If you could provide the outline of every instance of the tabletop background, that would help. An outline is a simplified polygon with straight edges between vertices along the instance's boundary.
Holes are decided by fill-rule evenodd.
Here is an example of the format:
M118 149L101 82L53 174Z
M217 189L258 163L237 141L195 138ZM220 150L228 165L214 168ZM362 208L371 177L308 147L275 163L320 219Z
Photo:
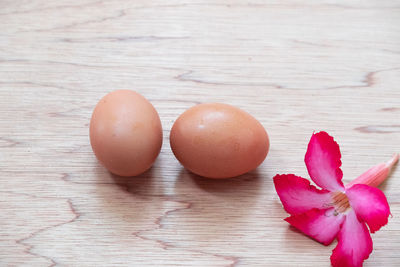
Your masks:
M400 1L352 1L313 0L272 1L174 0L46 1L0 0L0 266L311 266L330 266L329 257L336 243L326 247L291 229L283 219L286 215L273 187L272 178L276 173L294 173L308 178L303 159L312 131L326 130L335 138L341 146L344 180L348 182L373 165L389 159L394 152L400 152ZM202 102L224 102L242 108L258 119L269 133L271 145L268 157L257 170L237 178L226 180L209 180L187 173L173 156L169 146L169 131L175 119L187 108ZM151 170L137 177L123 178L111 175L96 160L89 144L88 127L93 108L102 96L115 89L133 89L146 97L158 110L164 130L164 141L160 155ZM364 266L399 266L400 256L400 168L396 168L382 187L390 203L393 216L382 230L373 235L374 250Z

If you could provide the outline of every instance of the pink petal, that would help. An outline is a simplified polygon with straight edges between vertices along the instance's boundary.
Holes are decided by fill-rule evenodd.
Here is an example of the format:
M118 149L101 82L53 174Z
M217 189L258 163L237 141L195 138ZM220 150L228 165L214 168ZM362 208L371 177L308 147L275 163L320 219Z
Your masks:
M380 189L365 185L361 184L357 184L346 190L346 194L349 200L350 205L354 210L358 217L361 221L365 221L368 225L372 233L380 229L380 228L388 223L388 217L390 214L390 208L388 204L387 200L384 194Z
M364 260L368 258L373 248L372 240L370 236L369 232L365 224L360 222L357 218L355 213L352 209L347 215L345 221L342 226L341 230L338 235L338 244L334 250L331 256L331 260L332 266L337 267L361 267Z
M339 147L332 137L325 132L322 131L312 135L308 147L305 157L305 161L310 177L316 184L325 189L332 191L343 191L344 187L342 181L343 174L340 168L341 164L341 155Z
M390 172L393 167L397 162L399 159L400 154L394 154L391 159L387 162L386 163L382 163L372 167L344 187L349 188L355 184L365 184L370 186L377 187L387 178Z
M335 238L340 229L345 217L341 214L335 212L334 208L324 209L326 210L314 209L310 210L302 214L297 215L293 215L285 219L289 223L293 226L301 231L305 234L313 238L319 242L325 245L329 245Z
M314 186L310 184L309 180L290 174L285 175L277 175L273 178L274 180L275 188L282 203L286 211L291 214L297 214L305 212L313 208L320 208L318 209L326 208L328 204L332 202L330 192L326 190L319 190Z

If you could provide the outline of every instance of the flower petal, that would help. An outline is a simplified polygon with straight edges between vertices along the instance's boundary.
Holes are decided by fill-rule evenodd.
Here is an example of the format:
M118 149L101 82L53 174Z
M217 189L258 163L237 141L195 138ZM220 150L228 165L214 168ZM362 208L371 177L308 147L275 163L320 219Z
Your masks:
M333 267L361 267L364 260L368 258L373 248L372 240L370 236L369 232L365 224L360 222L357 218L355 213L352 209L346 216L345 222L343 224L341 230L338 235L338 244L334 250L331 256L331 262Z
M284 175L277 175L273 178L276 190L285 210L292 215L297 214L303 213L313 208L320 208L318 209L326 208L328 204L332 202L331 196L329 191L325 190L319 190L314 186L310 184L309 180L290 174Z
M329 245L335 238L340 229L341 225L346 217L343 214L335 212L334 208L324 209L325 210L317 209L313 209L306 212L302 214L297 215L293 215L285 219L289 223L293 226L301 231L305 234L313 238L319 242L325 245Z
M326 132L321 131L321 132L313 134L308 145L308 148L305 157L305 162L309 174L311 178L318 186L331 191L343 191L344 187L342 181L343 174L340 168L341 164L341 155L339 145L334 141L333 137L329 136Z
M346 190L346 194L349 200L350 205L354 210L358 217L361 221L365 221L368 225L372 233L380 229L380 228L388 223L388 217L390 214L390 208L388 204L387 200L384 194L380 189L372 187L367 185L361 184L357 184Z
M372 167L355 179L345 186L345 188L349 188L355 184L365 184L374 187L378 187L388 176L390 172L393 167L397 162L399 159L400 155L396 153L392 157L388 162L379 164L375 166Z

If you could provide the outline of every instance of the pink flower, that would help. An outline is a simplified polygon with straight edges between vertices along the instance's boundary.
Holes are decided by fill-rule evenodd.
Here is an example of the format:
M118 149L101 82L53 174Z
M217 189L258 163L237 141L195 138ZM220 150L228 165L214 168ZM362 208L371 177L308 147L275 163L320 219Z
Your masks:
M341 164L341 155L339 147L332 137L325 132L320 132L312 135L305 157L305 162L310 178L323 189L316 188L306 179L291 174L277 175L274 178L275 187L284 208L291 216L285 219L290 224L312 238L325 245L331 244L336 237L338 239L338 243L331 256L331 264L336 267L362 266L364 260L368 258L373 249L371 236L369 232L374 233L387 223L390 210L387 200L382 191L376 188L388 175L393 165L397 162L399 155L395 154L388 163L383 163L373 167L345 187L342 182L343 173L340 168Z

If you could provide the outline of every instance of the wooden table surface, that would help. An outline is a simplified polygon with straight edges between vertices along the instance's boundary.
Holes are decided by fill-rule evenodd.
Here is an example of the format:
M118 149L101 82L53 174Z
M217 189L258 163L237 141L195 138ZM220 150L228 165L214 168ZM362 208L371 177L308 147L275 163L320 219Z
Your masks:
M330 266L329 256L336 243L326 247L293 230L282 220L286 216L273 186L272 177L278 173L294 173L308 178L303 159L312 131L325 130L335 137L341 147L345 183L350 181L371 166L389 159L394 152L400 152L400 2L387 0L348 1L312 0L270 1L210 0L132 1L116 0L46 1L0 0L0 266L312 266ZM169 131L175 119L187 108L202 102L225 102L246 110L262 123L270 135L271 147L268 157L257 170L233 180L211 180L197 177L185 171L174 157L169 146ZM139 177L123 178L111 175L96 160L89 144L88 127L93 108L102 96L115 89L134 89L151 101L160 114L164 131L164 141L160 155L152 169ZM388 198L393 216L382 230L373 235L374 251L364 266L398 266L400 257L400 172L399 166L382 188Z

